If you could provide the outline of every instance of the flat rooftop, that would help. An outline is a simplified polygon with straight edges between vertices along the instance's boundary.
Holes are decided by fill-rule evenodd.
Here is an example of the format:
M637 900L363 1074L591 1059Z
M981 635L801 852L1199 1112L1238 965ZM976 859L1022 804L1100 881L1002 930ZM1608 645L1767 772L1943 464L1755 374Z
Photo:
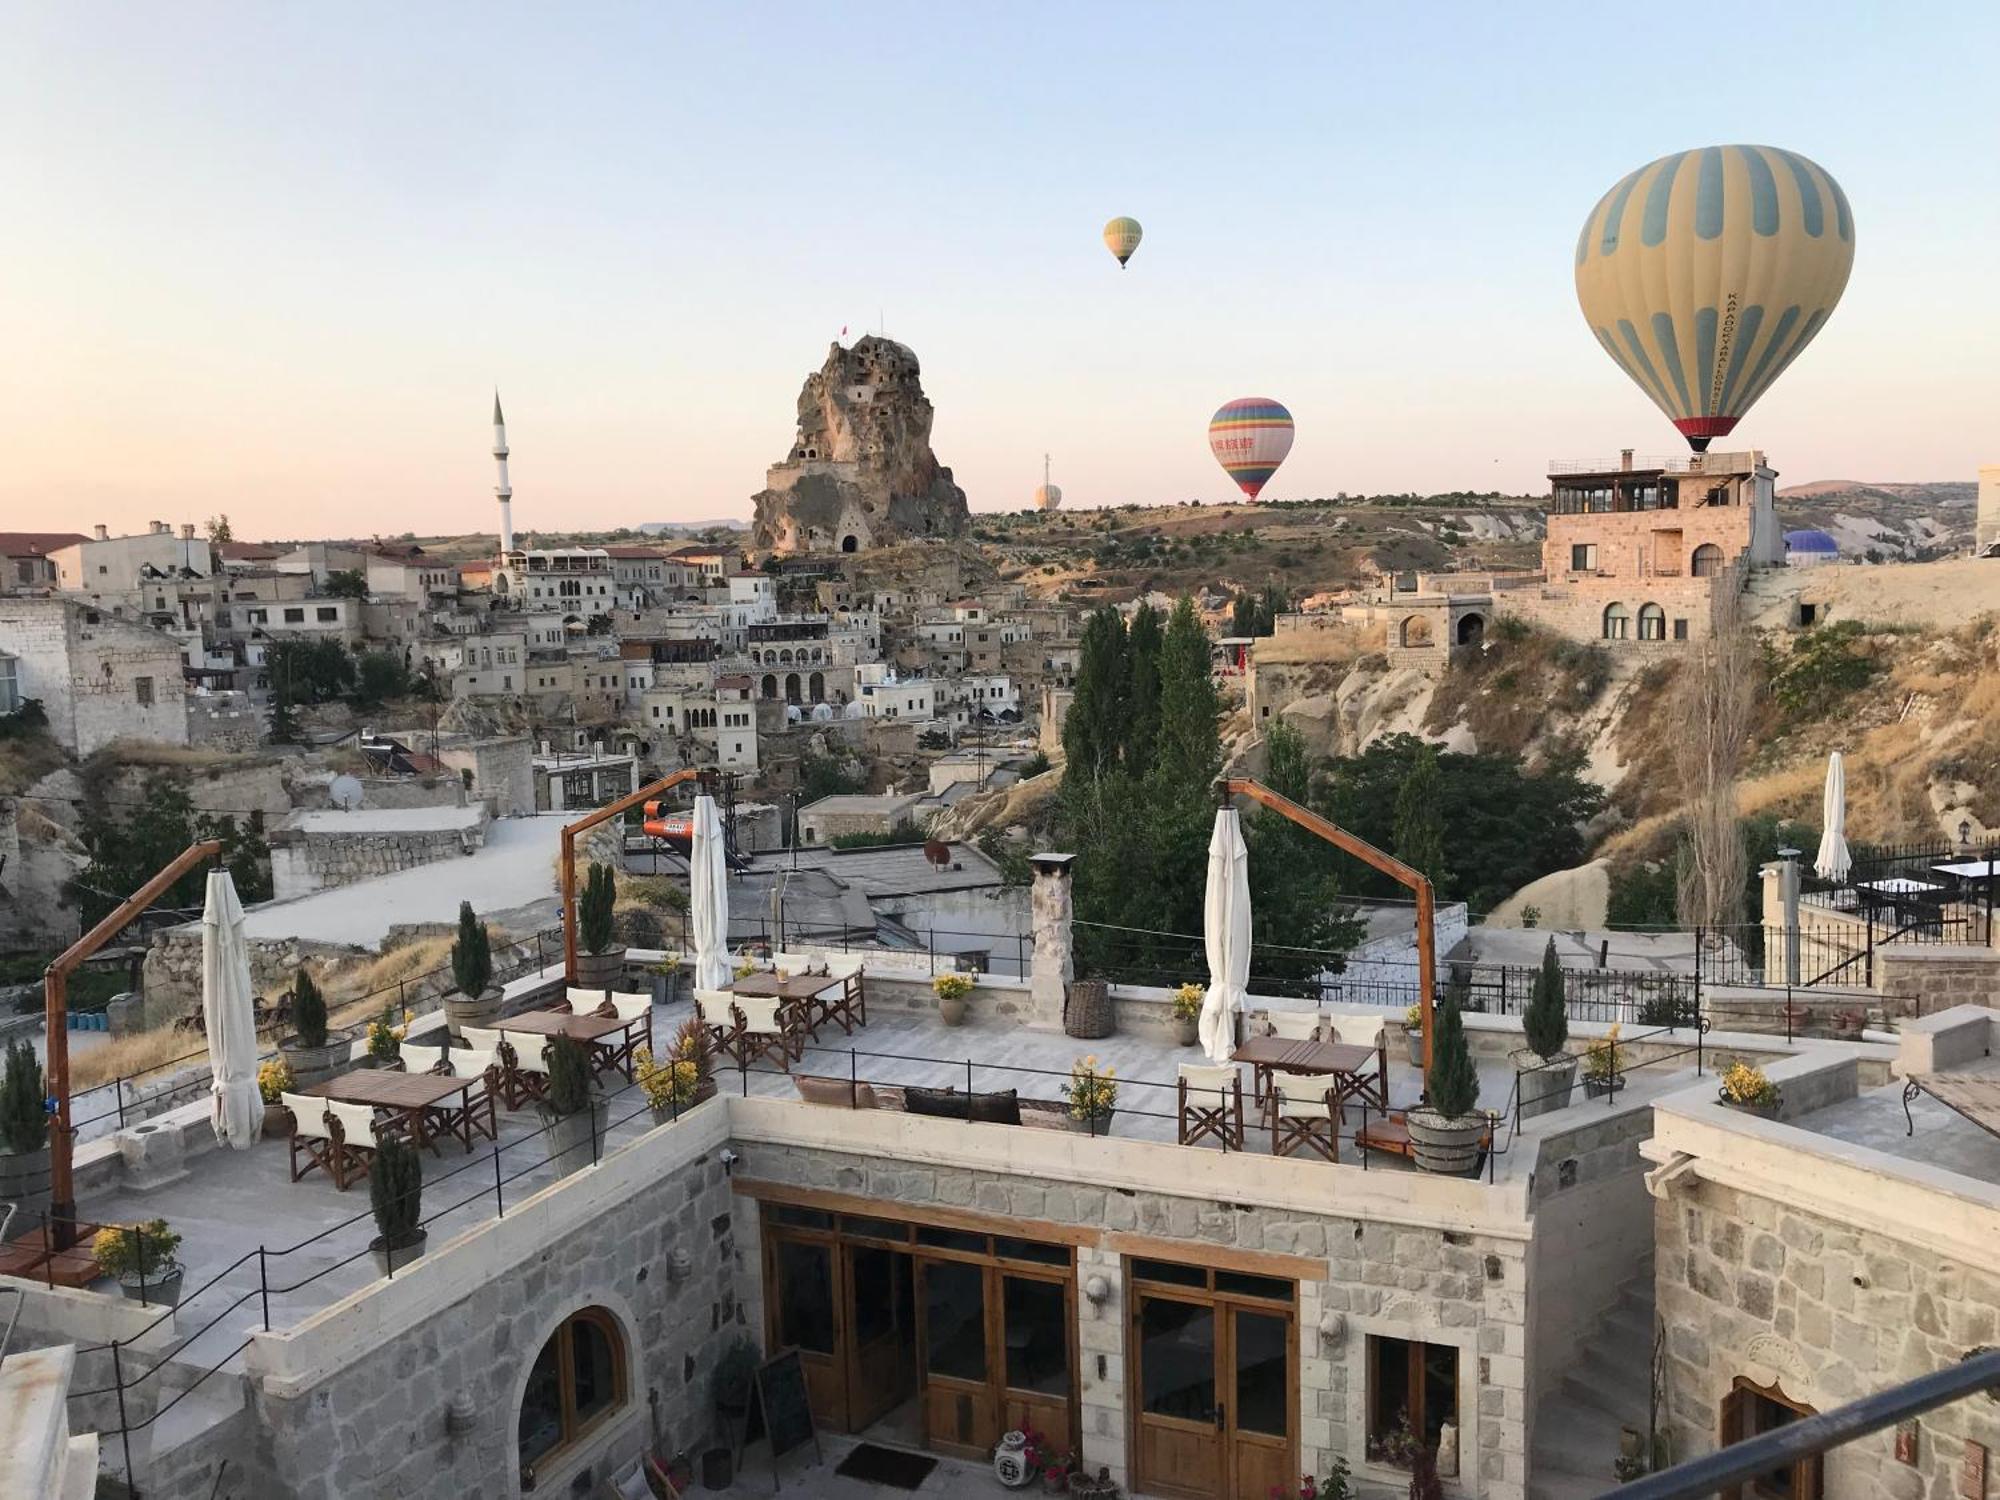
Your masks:
M572 812L496 820L488 825L483 848L444 867L423 866L281 902L264 903L247 909L244 930L250 939L299 939L377 949L393 925L456 922L460 901L469 900L482 918L553 899L561 829Z
M482 805L465 806L447 805L401 809L375 809L364 807L352 810L326 809L294 813L281 825L286 829L310 834L362 836L478 829L488 818Z
M1904 1112L1903 1083L1899 1080L1878 1088L1862 1090L1853 1097L1798 1117L1789 1123L1824 1136L1990 1184L2000 1185L2000 1138L1952 1109L1925 1094L1910 1102L1907 1120ZM1964 1070L1953 1069L1952 1076L1959 1076Z
M996 886L1003 881L998 867L972 844L950 843L951 862L943 868L932 865L922 844L890 845L841 850L822 846L766 851L752 856L746 874L762 876L793 868L823 872L871 897L901 896Z

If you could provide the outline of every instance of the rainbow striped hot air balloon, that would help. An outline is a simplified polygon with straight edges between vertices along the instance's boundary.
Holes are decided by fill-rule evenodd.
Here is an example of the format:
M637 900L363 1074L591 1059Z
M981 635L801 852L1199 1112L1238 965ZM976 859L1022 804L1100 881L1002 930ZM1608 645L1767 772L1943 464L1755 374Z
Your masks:
M1232 480L1254 501L1288 454L1295 436L1292 416L1282 404L1269 398L1251 397L1229 401L1215 413L1209 425L1209 441L1212 452Z
M1142 228L1138 221L1130 217L1121 216L1109 220L1101 233L1106 247L1115 255L1122 270L1140 243L1143 236Z
M1820 166L1796 154L1768 147L1733 145L1686 151L1661 158L1621 179L1592 209L1577 244L1575 275L1578 300L1596 338L1616 363L1667 415L1697 452L1733 429L1741 417L1818 332L1842 295L1852 265L1855 233L1848 202L1838 184Z

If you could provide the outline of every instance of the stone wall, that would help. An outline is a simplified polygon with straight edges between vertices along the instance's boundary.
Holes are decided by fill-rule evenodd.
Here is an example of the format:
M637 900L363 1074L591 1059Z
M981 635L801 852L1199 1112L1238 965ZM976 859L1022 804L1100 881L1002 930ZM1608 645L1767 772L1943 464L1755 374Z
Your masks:
M248 694L240 692L190 694L186 699L188 744L196 747L241 752L255 751L263 739L265 727L262 713L251 704Z
M478 826L349 834L312 830L279 830L269 837L275 899L289 899L323 889L352 884L405 870L464 857L484 846L485 830L482 820Z
M454 773L470 770L473 774L472 794L492 799L497 816L526 816L536 811L531 740L517 736L474 741L442 747L438 752L440 761Z
M1525 1244L1518 1239L1191 1196L1179 1196L993 1171L914 1165L907 1161L737 1138L738 1179L863 1195L891 1217L897 1204L946 1207L1104 1230L1106 1238L1079 1259L1078 1276L1104 1275L1116 1290L1100 1321L1080 1297L1084 1461L1129 1484L1123 1328L1132 1313L1121 1282L1126 1254L1177 1257L1200 1263L1219 1247L1302 1257L1324 1273L1302 1279L1299 1312L1301 1470L1323 1473L1335 1454L1348 1456L1361 1477L1394 1484L1396 1472L1361 1460L1367 1419L1367 1337L1377 1335L1454 1346L1459 1350L1461 1492L1501 1500L1517 1500L1525 1494L1528 1275ZM742 1256L744 1301L760 1297L757 1262ZM1088 1355L1106 1355L1103 1377Z
M0 647L18 657L19 693L42 701L54 739L81 757L117 740L126 739L177 746L189 742L182 655L176 641L160 632L126 623L62 597L0 597Z
M2000 1341L2000 1277L1923 1247L1853 1227L1703 1179L1656 1204L1657 1310L1668 1331L1664 1415L1676 1460L1710 1451L1718 1442L1720 1405L1740 1376L1764 1387L1776 1383L1791 1400L1822 1410L1957 1362L1971 1347ZM1894 1431L1874 1433L1832 1451L1826 1459L1825 1493L1829 1500L1904 1500L1951 1495L1966 1441L2000 1449L2000 1405L1965 1399L1921 1417L1915 1467L1894 1460Z
M1883 998L1883 1008L1892 1016L1924 1016L1965 1004L2000 1008L2000 951L1973 947L1890 945L1875 950L1876 986Z
M275 1486L264 1493L290 1500L509 1500L522 1494L514 1426L532 1363L559 1323L588 1307L607 1310L623 1336L627 1402L613 1417L536 1477L536 1493L597 1495L603 1478L653 1442L698 1450L710 1433L709 1376L731 1329L741 1325L733 1205L718 1150L706 1149L687 1161L675 1134L702 1130L692 1118L644 1137L618 1155L431 1255L391 1283L377 1283L251 1357L257 1444L268 1455ZM355 1302L388 1296L411 1301L402 1316L367 1316ZM154 1485L147 1492L161 1500L207 1500L198 1484ZM470 1414L471 1430L454 1436L446 1422L454 1402Z

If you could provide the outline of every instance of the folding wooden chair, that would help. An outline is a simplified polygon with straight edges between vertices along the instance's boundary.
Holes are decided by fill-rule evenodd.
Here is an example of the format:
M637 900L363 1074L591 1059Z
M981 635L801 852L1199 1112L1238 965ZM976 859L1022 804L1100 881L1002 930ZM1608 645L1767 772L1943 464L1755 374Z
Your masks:
M1240 1072L1235 1064L1213 1065L1180 1064L1178 1068L1178 1140L1181 1145L1191 1145L1211 1136L1226 1150L1244 1148L1245 1125Z
M803 1025L796 1010L781 999L737 996L732 1007L736 1025L732 1038L734 1057L743 1068L765 1058L772 1058L782 1070L789 1072L792 1060L803 1056Z
M1273 1155L1289 1155L1303 1150L1317 1153L1330 1161L1338 1162L1338 1114L1330 1088L1316 1091L1304 1079L1273 1077L1267 1114L1271 1135Z

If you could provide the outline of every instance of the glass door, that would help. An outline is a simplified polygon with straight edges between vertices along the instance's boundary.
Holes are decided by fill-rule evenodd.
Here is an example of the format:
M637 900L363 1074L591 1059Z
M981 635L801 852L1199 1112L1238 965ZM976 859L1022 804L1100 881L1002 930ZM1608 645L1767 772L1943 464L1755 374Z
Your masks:
M923 1257L918 1260L918 1299L924 1379L923 1406L926 1444L943 1452L983 1459L1002 1433L992 1395L988 1331L987 1268L971 1262Z
M840 1339L838 1302L834 1294L834 1243L779 1234L768 1240L770 1264L766 1282L776 1293L772 1331L776 1348L798 1348L806 1379L809 1402L816 1422L834 1431L847 1431L846 1382L838 1353Z
M1043 1434L1065 1450L1073 1445L1071 1414L1072 1406L1071 1329L1074 1325L1070 1280L1010 1271L995 1271L1001 1283L1000 1349L993 1362L1002 1379L1002 1430L1032 1431Z
M911 1258L906 1252L851 1241L843 1246L847 1283L847 1431L860 1431L890 1413L914 1392L916 1378L914 1317Z
M1230 1462L1231 1484L1226 1493L1238 1500L1264 1500L1276 1489L1285 1489L1295 1478L1291 1418L1295 1407L1292 1372L1296 1365L1292 1345L1292 1315L1226 1304L1229 1352L1225 1364L1235 1396L1225 1410L1224 1436Z
M1218 1370L1221 1347L1215 1305L1145 1291L1140 1294L1136 1321L1139 1403L1136 1427L1138 1468L1146 1489L1166 1495L1207 1499L1223 1492L1222 1413L1219 1409Z

